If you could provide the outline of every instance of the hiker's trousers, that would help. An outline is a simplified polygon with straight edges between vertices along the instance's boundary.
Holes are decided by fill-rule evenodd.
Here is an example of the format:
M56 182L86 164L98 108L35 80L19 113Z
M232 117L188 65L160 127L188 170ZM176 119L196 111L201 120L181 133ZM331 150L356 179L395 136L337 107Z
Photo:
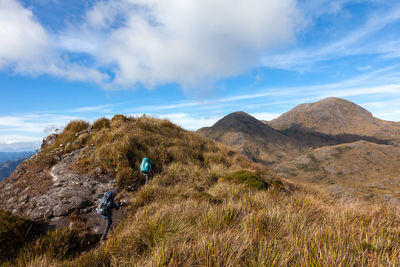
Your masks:
M106 218L106 225L102 236L102 240L105 240L108 232L111 226L112 222L111 216L110 216Z

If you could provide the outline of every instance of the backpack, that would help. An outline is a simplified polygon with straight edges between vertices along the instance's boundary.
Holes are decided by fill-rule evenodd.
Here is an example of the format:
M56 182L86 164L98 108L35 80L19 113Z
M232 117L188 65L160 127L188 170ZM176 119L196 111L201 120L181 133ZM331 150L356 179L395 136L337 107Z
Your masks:
M141 172L145 172L146 173L151 171L151 164L148 158L143 158L140 166L140 170Z
M112 192L105 192L97 208L96 209L98 214L105 216L108 216L109 210L110 210L109 207L114 197Z

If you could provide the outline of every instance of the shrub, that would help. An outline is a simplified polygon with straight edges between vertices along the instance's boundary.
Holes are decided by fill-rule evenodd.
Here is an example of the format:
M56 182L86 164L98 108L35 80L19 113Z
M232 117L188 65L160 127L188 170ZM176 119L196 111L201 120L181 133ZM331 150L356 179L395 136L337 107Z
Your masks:
M230 181L236 183L242 183L259 190L263 189L267 189L270 185L260 177L246 170L240 170L235 172L234 172L222 178L222 180Z

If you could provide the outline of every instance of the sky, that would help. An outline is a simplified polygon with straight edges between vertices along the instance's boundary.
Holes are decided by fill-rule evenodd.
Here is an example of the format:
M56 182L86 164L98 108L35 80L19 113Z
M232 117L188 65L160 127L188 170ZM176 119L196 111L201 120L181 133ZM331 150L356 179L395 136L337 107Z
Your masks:
M271 120L299 104L314 102L327 97L345 98L369 110L375 116L383 120L400 121L400 2L395 0L178 0L0 0L0 151L27 150L38 148L43 137L66 125L70 120L79 119L91 122L103 116L110 118L116 114L139 116L143 114L159 118L166 118L188 130L192 130L211 125L224 116L235 111L245 111L258 119Z

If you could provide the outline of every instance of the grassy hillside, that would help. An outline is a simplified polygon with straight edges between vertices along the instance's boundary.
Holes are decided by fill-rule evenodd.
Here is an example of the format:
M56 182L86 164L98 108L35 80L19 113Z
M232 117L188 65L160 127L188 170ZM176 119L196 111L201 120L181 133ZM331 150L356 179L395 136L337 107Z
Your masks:
M120 186L130 191L129 206L124 209L126 216L122 223L113 229L105 243L92 248L83 245L90 241L90 233L85 232L85 223L77 223L72 230L62 229L40 237L25 247L13 263L20 266L272 266L357 266L400 265L400 241L400 216L396 209L379 205L351 204L339 204L311 189L292 185L278 178L265 167L255 163L223 146L191 132L186 131L167 121L143 117L134 119L116 115L111 121L100 119L92 125L92 130L87 131L88 123L76 121L71 123L41 155L42 162L48 162L56 149L62 147L62 153L84 147L86 152L75 164L75 168L90 174L95 167L115 175ZM137 172L139 162L142 156L149 156L154 163L155 175L149 184L142 186L142 180Z
M29 260L28 266L46 266L52 264L59 266L273 266L399 266L400 236L398 232L400 221L398 211L379 205L364 206L357 204L337 204L316 193L298 191L293 194L280 193L275 190L259 190L240 184L235 184L225 181L216 183L208 189L201 192L182 186L165 187L155 179L132 196L132 203L125 221L114 230L105 244L89 251L73 260L60 260L49 254L38 254Z
M360 198L370 201L380 201L385 200L397 205L400 194L400 182L399 178L400 162L400 148L388 145L381 145L364 141L359 141L353 143L330 146L314 149L306 154L289 161L283 162L277 166L274 170L283 176L295 180L313 184L318 186L322 189L333 194L337 197L356 198Z

